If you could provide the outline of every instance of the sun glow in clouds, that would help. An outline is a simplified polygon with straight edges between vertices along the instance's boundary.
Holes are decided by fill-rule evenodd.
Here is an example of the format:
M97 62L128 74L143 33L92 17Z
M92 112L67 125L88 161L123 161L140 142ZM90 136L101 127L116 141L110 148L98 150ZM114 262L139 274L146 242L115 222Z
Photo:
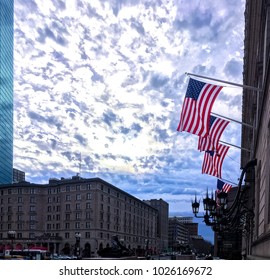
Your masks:
M207 186L215 186L215 178L201 174L202 155L197 150L197 138L176 132L187 83L186 71L240 83L242 78L243 36L243 0L231 7L226 1L164 1L70 1L36 0L31 1L17 0L15 4L14 60L14 167L26 171L26 179L31 182L46 182L51 177L70 177L78 172L79 154L82 155L82 177L98 176L144 199L146 193L173 201L186 200L189 194L182 195L181 190L198 188L204 191ZM233 92L229 89L220 96L215 106L218 112L227 116L227 112L236 119L241 117L241 91ZM224 168L228 170L235 164L234 171L229 173L237 180L239 175L237 171L240 151L231 148L229 154L236 161L224 163ZM240 139L239 127L233 125L228 128L224 137L228 142L239 143ZM190 211L185 203L181 204L173 203L170 210Z

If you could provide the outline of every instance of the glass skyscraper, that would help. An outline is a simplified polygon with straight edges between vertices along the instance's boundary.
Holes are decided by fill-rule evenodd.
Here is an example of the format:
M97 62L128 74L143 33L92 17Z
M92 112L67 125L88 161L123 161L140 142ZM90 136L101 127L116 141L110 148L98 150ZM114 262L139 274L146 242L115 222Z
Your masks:
M0 0L0 184L12 183L13 161L13 30L14 8L14 4L13 0Z

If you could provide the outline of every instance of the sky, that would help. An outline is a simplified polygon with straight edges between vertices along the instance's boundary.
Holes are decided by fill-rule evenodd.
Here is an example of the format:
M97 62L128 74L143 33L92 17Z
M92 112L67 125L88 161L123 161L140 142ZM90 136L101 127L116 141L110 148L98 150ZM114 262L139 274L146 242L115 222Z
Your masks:
M26 172L26 180L32 183L47 183L50 178L70 178L78 173L85 178L98 177L141 199L161 198L169 203L169 215L191 215L191 202L195 193L201 199L207 190L215 190L217 178L201 173L203 153L197 150L197 136L176 131L189 78L186 72L242 84L245 1L223 0L216 1L204 0L181 1L171 0L27 0L14 0L14 167ZM215 101L212 112L240 121L242 105L241 100L242 88L221 84L226 85ZM222 170L222 178L237 184L240 173L240 149L232 146L225 159ZM222 141L241 146L241 124L231 121L222 137ZM203 232L206 239L213 239L210 229ZM206 82L219 83L203 79L198 79Z

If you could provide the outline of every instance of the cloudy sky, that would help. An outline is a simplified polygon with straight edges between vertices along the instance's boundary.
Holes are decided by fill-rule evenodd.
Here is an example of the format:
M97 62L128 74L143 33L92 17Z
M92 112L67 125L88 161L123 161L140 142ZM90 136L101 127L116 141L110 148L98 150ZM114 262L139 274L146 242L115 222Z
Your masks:
M26 172L26 180L35 183L47 183L49 178L70 177L79 173L86 178L99 177L141 199L162 198L170 204L170 214L188 214L191 210L190 203L195 191L201 197L207 189L216 189L216 178L201 173L203 154L197 150L197 136L176 130L188 81L188 72L242 84L244 20L244 1L224 0L217 1L143 0L15 0L14 67L14 167ZM241 121L241 88L228 86L221 92L214 105L213 112ZM225 179L236 183L240 172L240 149L231 147L225 159L222 172ZM231 122L222 137L223 141L240 146L241 137L240 133L241 125Z

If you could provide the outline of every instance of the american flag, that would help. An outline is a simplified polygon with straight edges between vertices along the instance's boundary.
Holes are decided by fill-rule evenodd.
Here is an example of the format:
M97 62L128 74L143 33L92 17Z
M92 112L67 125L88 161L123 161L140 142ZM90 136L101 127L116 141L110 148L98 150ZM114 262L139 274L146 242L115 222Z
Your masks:
M199 137L198 144L198 150L203 151L213 151L217 150L220 138L223 132L229 123L229 121L210 115L210 119L209 126L210 127L209 131L209 135L208 135L204 137Z
M180 120L177 131L185 131L203 137L209 134L209 123L210 113L214 102L222 88L222 86L220 86L209 84L199 81L190 78L186 94L184 100Z
M202 168L202 173L205 174L211 175L216 177L221 178L221 174L222 166L224 159L229 149L229 146L224 146L226 145L219 144L217 151L205 151L203 163Z
M218 179L217 182L217 192L220 193L218 192L223 192L228 193L232 187L232 185L224 182Z

